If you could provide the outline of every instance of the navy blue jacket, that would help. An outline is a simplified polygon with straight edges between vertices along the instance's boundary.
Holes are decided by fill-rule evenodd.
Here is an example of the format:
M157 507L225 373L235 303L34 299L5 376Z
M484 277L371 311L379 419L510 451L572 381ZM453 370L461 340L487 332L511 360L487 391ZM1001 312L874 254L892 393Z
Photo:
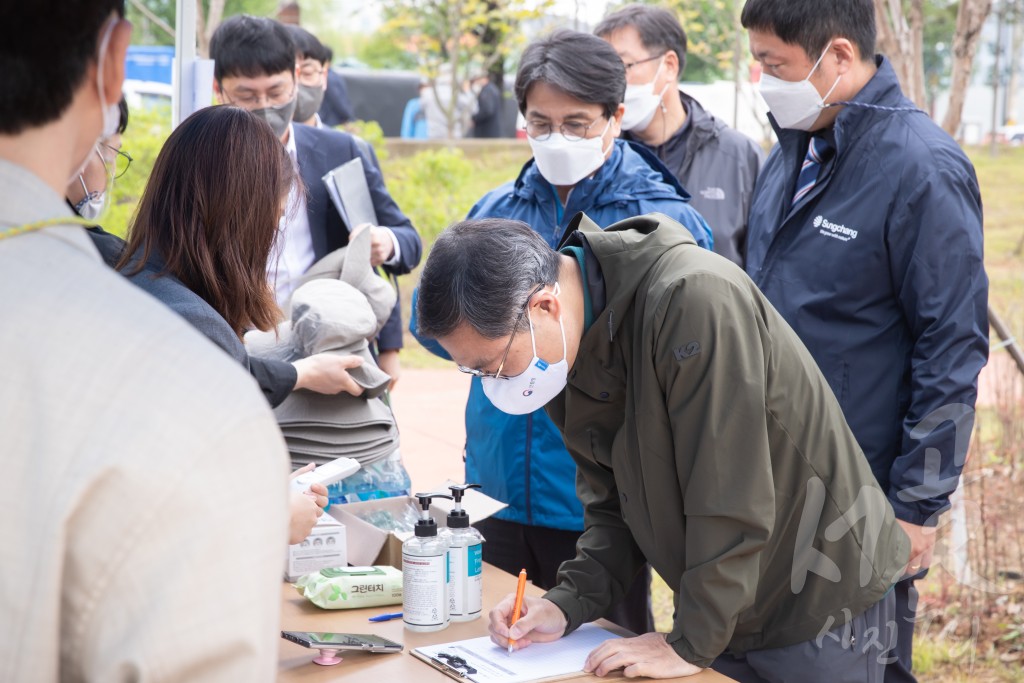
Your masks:
M484 493L509 505L494 516L526 525L578 531L583 530L583 510L575 489L576 465L564 446L562 435L542 408L527 415L508 415L497 409L483 393L481 380L473 377L466 409L466 481L481 484ZM525 165L517 179L489 192L470 211L468 218L505 218L523 221L544 238L555 249L573 218L581 211L603 228L630 217L659 212L681 223L704 248L711 249L712 232L702 217L688 205L689 196L668 169L651 152L617 140L613 152L592 178L584 179L574 187L564 208L532 160ZM417 335L415 293L410 330L427 349L448 359L437 342Z
M352 136L340 131L293 124L300 174L306 190L307 212L316 260L337 249L347 245L349 229L331 201L321 178L329 171L359 156L363 159L364 172L379 224L393 230L400 247L399 263L395 267L383 266L385 272L392 276L405 275L418 265L423 250L419 234L389 194L375 159L362 152ZM399 300L391 317L377 338L380 350L402 348L402 331Z
M896 111L846 105L833 126L837 156L823 168L817 186L795 206L791 206L798 172L810 141L807 133L776 128L779 139L760 174L750 214L746 270L804 342L835 393L875 475L901 520L934 526L936 514L946 508L963 466L973 421L978 376L988 354L987 279L983 264L981 197L973 166L956 143L903 95L889 61L878 56L878 71L853 102L900 109Z
M346 123L355 119L351 102L343 76L333 69L328 69L328 86L319 110L319 114L323 123L328 126L332 127Z

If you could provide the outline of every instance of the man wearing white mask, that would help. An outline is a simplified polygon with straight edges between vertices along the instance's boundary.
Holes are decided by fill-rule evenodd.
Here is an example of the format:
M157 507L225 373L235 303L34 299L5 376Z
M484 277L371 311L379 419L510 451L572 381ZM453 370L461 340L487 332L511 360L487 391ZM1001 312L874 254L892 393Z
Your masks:
M624 100L625 110L621 124L623 138L648 148L668 167L691 195L691 204L707 221L714 232L714 251L743 267L748 212L758 172L764 158L764 151L748 137L732 129L704 109L700 103L677 87L686 65L687 37L675 14L663 8L637 4L627 6L605 17L594 32L613 46L625 64L627 84Z
M608 43L590 34L561 30L528 46L521 59L514 89L534 157L521 171L518 178L488 193L470 210L469 218L500 218L524 221L554 248L574 216L583 211L603 227L634 216L656 211L672 218L689 231L701 247L710 248L711 234L704 220L688 204L676 179L653 155L615 139L620 129L625 76L622 61ZM576 542L583 527L583 508L575 492L575 466L556 427L541 409L548 397L540 389L520 396L520 408L514 416L498 409L478 376L473 378L466 410L466 481L481 484L484 492L509 506L478 526L485 535L484 560L513 573L524 567L537 586L553 588L558 565L575 555ZM650 631L646 575L642 573L611 619L636 632ZM422 338L433 351L445 352ZM415 317L409 326L416 332Z
M122 137L128 125L128 109L126 100L122 97L119 103L119 119L115 134L97 142L93 153L89 155L81 171L67 186L65 196L68 204L78 215L87 220L96 221L103 215L109 205L113 182L122 177L128 170L133 160L130 154L122 149ZM108 232L98 225L87 227L87 232L106 263L112 267L120 257L125 242L116 235Z
M123 97L118 106L119 113L117 129L113 135L98 142L95 147L94 154L90 154L80 173L67 185L66 196L68 202L77 214L88 220L95 220L103 213L109 201L110 181L121 177L126 172L132 161L131 155L122 150L122 136L127 125L127 104Z
M40 0L27 4L5 3L0 10L0 269L0 355L5 359L0 394L0 469L0 496L6 512L0 519L0 605L0 681L270 681L275 678L281 556L287 540L287 454L271 410L243 369L175 314L105 265L64 194L101 141L115 134L131 26L124 18L124 0ZM242 526L225 498L225 481L254 503Z
M762 170L752 206L746 270L801 338L829 382L874 473L914 545L907 578L896 585L898 641L885 677L889 683L911 681L911 651L916 603L915 580L927 573L937 522L958 482L971 432L978 377L988 352L987 281L983 265L982 214L978 183L972 165L957 144L903 94L890 62L875 53L875 12L872 0L747 0L741 22L749 30L751 51L764 68L760 86L779 140Z

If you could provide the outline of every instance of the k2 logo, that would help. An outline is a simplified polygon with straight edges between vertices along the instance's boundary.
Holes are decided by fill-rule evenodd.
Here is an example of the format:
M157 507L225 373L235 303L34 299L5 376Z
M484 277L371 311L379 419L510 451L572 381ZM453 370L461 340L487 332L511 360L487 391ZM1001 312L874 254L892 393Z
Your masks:
M676 348L673 352L676 360L681 361L695 356L702 352L702 347L698 341L691 341L685 345Z

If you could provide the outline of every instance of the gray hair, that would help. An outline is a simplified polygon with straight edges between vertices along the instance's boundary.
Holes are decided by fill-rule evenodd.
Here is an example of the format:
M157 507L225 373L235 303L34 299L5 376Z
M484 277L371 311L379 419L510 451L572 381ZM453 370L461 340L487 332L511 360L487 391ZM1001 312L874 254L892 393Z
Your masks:
M677 54L680 79L685 69L687 50L687 36L675 14L665 8L638 4L632 4L606 16L594 30L595 35L604 38L621 29L631 27L636 30L644 47L652 53L665 53L671 50Z
M438 338L450 335L462 324L467 324L484 338L495 339L512 334L520 312L538 285L553 285L559 277L560 255L524 222L504 219L482 219L457 222L442 232L433 245L420 278L417 309L419 333L426 337ZM520 327L528 325L523 318Z

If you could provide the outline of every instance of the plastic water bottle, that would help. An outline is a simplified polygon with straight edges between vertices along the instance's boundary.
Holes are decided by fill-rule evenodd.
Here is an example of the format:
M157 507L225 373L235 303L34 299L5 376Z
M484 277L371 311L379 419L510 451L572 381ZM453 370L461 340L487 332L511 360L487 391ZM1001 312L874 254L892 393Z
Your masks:
M365 466L354 474L328 488L328 497L331 504L343 504L392 497L408 496L411 489L411 480L401 460L400 452L396 450L386 458Z
M409 495L411 487L411 480L401 460L400 452L397 450L386 459L374 464L379 477L379 489L382 497L396 497Z

